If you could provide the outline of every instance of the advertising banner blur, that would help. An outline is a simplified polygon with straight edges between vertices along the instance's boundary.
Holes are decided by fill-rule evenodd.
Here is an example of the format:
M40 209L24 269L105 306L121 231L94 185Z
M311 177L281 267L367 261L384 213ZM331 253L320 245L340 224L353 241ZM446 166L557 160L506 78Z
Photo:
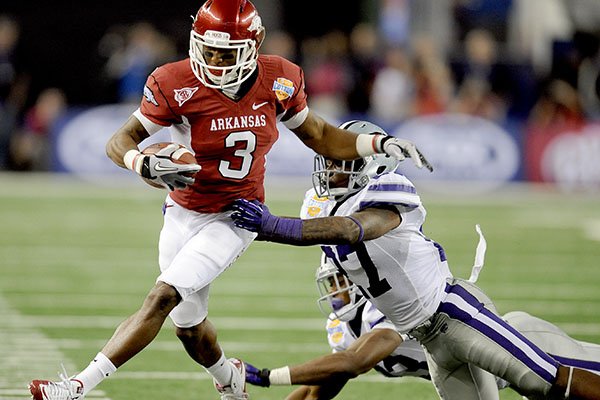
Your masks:
M482 118L459 114L438 114L430 116L420 117L408 121L391 132L392 135L413 141L434 167L434 173L418 169L410 163L402 163L399 169L410 178L419 181L421 186L425 185L431 190L446 190L447 186L439 185L440 181L452 184L460 184L462 189L467 187L479 191L487 191L495 189L505 183L519 178L518 174L520 169L521 157L518 143L514 135L496 124ZM427 185L428 182L435 182L435 185Z
M388 130L389 134L414 141L435 168L433 173L415 168L411 162L400 163L400 171L412 179L432 190L440 190L458 183L463 187L472 187L480 191L490 191L496 189L507 182L524 179L536 182L555 182L565 188L580 187L596 189L600 187L600 130L600 124L590 124L578 130L561 130L553 132L541 132L507 129L482 118L458 114L438 114L409 120ZM105 146L108 139L129 117L138 105L106 105L84 110L73 110L54 130L52 140L54 157L53 170L75 174L85 179L103 177L109 182L119 179L134 180L136 176L114 165L105 155ZM308 183L313 164L313 151L304 146L294 134L280 124L280 137L267 158L267 177L284 178L288 177L305 178ZM169 129L164 129L142 143L141 148L154 142L171 140Z
M566 190L576 189L585 190L596 190L600 189L600 141L600 123L591 123L582 126L574 127L565 126L550 130L531 130L526 133L525 156L526 177L529 181L554 183Z
M124 178L135 178L131 173L118 167L106 156L105 149L106 144L111 135L125 123L137 105L106 105L83 110L73 110L54 128L52 137L53 159L53 171L72 173L85 179L92 177L96 179L103 177L109 179L117 177ZM305 176L310 183L309 177L312 170L314 152L308 148L288 129L279 124L280 136L267 158L267 168L268 174L276 176ZM140 149L152 143L171 140L171 135L169 129L163 129L141 143Z

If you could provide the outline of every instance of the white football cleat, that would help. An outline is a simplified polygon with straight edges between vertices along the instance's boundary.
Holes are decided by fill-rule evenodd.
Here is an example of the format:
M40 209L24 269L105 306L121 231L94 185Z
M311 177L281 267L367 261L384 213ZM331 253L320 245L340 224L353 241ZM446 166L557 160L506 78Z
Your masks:
M235 368L231 383L225 386L222 386L213 379L215 387L221 396L221 400L244 400L249 399L249 395L246 392L246 386L245 375L246 375L244 363L238 359L234 358L229 358L228 361L232 363Z
M69 378L63 366L63 372L59 374L60 382L56 382L45 380L34 380L30 382L29 389L33 400L79 400L84 398L83 393L83 383L78 380Z

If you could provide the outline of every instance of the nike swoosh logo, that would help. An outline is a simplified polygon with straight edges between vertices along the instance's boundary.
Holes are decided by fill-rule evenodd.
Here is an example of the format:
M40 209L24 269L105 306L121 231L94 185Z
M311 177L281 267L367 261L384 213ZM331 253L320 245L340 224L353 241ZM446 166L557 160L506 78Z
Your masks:
M266 102L258 103L260 104L253 103L252 108L254 110L256 110L263 106L267 104L268 102L264 101Z
M160 162L156 164L154 168L157 171L176 171L177 169L177 168L170 166L164 167L166 166L161 165Z

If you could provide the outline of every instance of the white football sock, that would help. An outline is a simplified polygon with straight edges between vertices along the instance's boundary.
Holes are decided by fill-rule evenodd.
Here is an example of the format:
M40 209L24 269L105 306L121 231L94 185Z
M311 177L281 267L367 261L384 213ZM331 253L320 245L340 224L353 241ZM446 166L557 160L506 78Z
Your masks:
M84 395L85 395L98 385L101 381L112 374L117 369L114 365L105 355L100 352L96 356L85 369L73 378L83 382Z
M221 386L226 386L231 384L231 380L233 375L235 366L230 362L226 358L223 351L221 357L212 367L205 368L214 378Z

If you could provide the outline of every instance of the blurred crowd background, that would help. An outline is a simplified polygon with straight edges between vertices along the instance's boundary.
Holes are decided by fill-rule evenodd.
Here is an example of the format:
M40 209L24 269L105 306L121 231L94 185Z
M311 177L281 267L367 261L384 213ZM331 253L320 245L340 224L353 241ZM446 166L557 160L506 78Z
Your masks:
M600 131L594 127L600 116L599 82L600 60L600 0L354 0L300 1L254 0L268 32L261 53L281 55L304 67L310 107L330 119L364 118L391 129L420 117L459 114L482 118L508 131L518 147L521 164L510 179L536 181L558 179L543 172L543 151L551 140L565 133L585 136L586 140L577 142L568 157L590 158L570 178L589 187L600 188L600 165L595 156L600 150ZM26 0L4 2L0 7L0 170L55 170L57 123L71 113L109 104L139 104L146 76L159 64L187 57L191 18L203 1L173 0L168 2L127 0L117 7L96 1L71 2L35 2Z

